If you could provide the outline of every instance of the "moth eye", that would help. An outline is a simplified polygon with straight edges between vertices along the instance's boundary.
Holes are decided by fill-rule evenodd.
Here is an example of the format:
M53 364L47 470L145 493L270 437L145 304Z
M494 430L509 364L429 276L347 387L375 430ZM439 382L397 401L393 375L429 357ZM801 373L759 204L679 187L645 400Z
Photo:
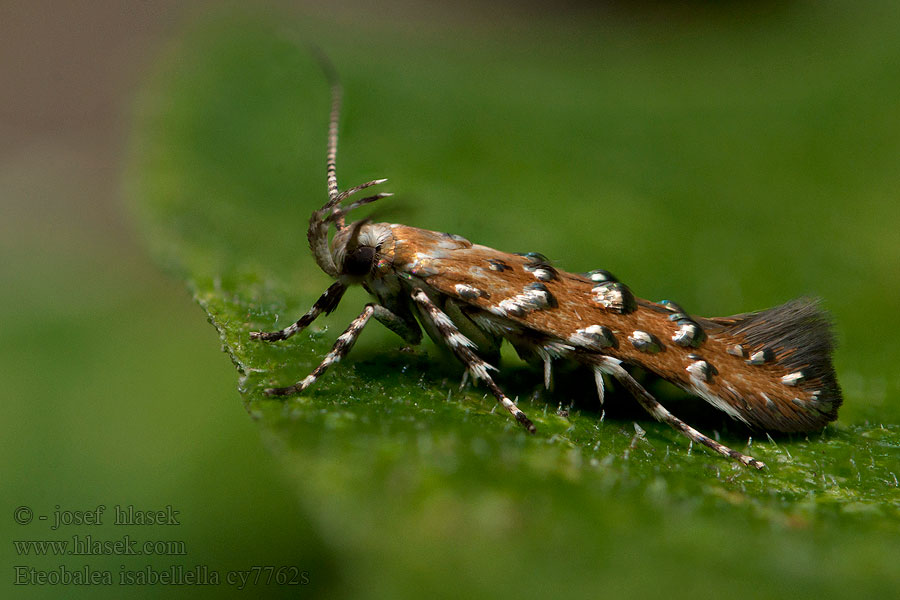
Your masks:
M360 277L367 275L371 269L373 263L376 250L370 246L360 246L345 257L342 267L342 273L345 275Z

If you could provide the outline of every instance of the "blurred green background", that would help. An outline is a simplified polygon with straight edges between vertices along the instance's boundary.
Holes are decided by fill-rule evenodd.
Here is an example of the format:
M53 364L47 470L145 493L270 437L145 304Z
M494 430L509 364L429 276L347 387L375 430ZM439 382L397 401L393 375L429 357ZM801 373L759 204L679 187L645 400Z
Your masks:
M9 5L0 24L4 77L0 179L2 361L8 390L2 439L7 583L21 597L315 595L323 597L577 596L886 597L900 593L900 426L898 359L900 132L900 11L895 4L700 2L541 6L404 4L242 8L98 5L87 9ZM772 468L753 474L688 443L614 394L603 419L582 373L541 393L539 376L508 356L499 380L535 420L541 433L528 438L494 408L481 387L457 391L460 370L429 344L411 354L378 324L368 328L351 355L300 401L283 406L260 396L262 386L289 383L309 372L366 300L362 290L350 292L337 312L294 340L270 347L247 343L249 330L281 326L299 316L329 284L305 248L306 219L323 201L328 87L306 48L312 42L328 52L346 85L338 177L344 186L383 176L396 196L373 211L377 218L450 232L508 251L540 251L568 271L609 268L644 298L672 298L699 315L721 315L764 308L803 294L820 296L834 316L840 345L834 359L847 401L838 422L822 434L753 440L749 450ZM16 565L46 570L127 570L207 567L222 574L255 566L296 567L309 575L307 585L112 586L14 585ZM177 556L24 556L14 541L70 539L73 534L101 539L182 540L187 553ZM747 449L748 432L660 385L668 408L738 449ZM104 525L49 528L48 522L15 523L15 507L29 506L37 516L100 506L108 506ZM116 505L180 510L178 526L113 526L109 515Z

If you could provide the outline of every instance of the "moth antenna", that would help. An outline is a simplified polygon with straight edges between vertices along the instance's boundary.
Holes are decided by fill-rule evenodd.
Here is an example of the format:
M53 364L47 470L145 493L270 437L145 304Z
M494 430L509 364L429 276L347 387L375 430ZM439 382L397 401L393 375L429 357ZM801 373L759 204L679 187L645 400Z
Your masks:
M338 127L342 98L342 87L337 73L327 55L314 45L312 51L324 73L329 84L331 93L331 103L326 160L327 166L327 186L329 199L323 207L313 213L310 219L307 235L309 246L319 267L332 277L338 277L338 271L328 247L328 232L331 219L328 218L342 199L338 187L336 175L336 160L338 136ZM336 219L338 228L342 228L344 224L342 219Z
M343 225L337 229L343 229L344 219L346 214L355 209L378 200L385 197L389 197L393 195L392 193L386 192L367 197L366 197L356 201L339 210L336 210L324 219L327 221L337 223L339 222Z
M332 223L338 231L346 228L345 217L346 213L356 208L390 195L386 193L377 194L355 202L344 208L339 205L354 193L386 181L386 179L377 179L349 188L343 192L339 190L336 174L336 161L339 123L343 91L337 72L327 55L316 46L312 46L311 50L323 71L331 89L331 101L326 158L328 201L311 216L307 234L309 245L320 268L332 277L339 277L339 271L329 250L328 235L329 227Z
M327 153L326 157L327 163L327 184L329 201L325 206L333 206L341 202L336 175L336 160L338 137L338 127L342 101L343 89L337 71L328 56L317 46L312 46L311 50L321 67L329 85L331 94L331 106L329 122Z

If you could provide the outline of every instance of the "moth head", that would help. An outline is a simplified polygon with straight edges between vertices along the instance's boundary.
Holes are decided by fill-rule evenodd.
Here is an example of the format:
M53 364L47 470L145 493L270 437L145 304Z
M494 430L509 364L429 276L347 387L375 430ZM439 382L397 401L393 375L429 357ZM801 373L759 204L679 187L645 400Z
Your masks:
M307 235L309 244L318 265L328 274L335 278L361 278L368 274L375 263L380 238L390 237L390 228L383 224L373 225L366 220L356 221L348 225L345 224L345 216L352 210L392 194L386 193L379 193L342 206L342 202L356 192L381 183L386 180L374 180L338 193L335 185L334 190L330 190L330 199L321 209L314 211L310 219ZM328 241L329 231L333 224L336 230L330 249Z
M373 273L382 255L383 246L392 238L389 225L381 223L372 223L366 220L356 221L337 231L332 241L332 258L341 279L351 283L358 282L366 278Z

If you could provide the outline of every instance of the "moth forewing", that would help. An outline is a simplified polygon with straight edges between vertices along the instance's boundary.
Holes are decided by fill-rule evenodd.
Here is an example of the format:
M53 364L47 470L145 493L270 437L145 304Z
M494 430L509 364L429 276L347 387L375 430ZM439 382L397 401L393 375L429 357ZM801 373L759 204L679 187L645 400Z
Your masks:
M602 269L581 275L558 270L540 253L512 254L470 242L461 236L396 224L344 221L348 212L389 195L383 192L343 205L350 196L386 180L370 181L340 192L336 176L337 123L342 95L331 67L332 105L327 155L328 202L311 216L307 236L318 266L337 280L297 322L280 331L250 334L253 339L277 341L299 333L323 312L334 311L348 285L360 284L375 297L337 340L332 349L309 376L289 387L267 389L266 394L282 396L303 392L347 353L372 316L413 345L421 339L419 323L434 340L450 349L475 379L483 382L506 410L531 433L537 429L494 381L491 374L501 341L509 341L521 356L543 363L545 385L549 385L553 361L564 360L586 365L595 372L599 399L603 402L603 374L617 379L655 419L666 423L693 441L748 466L763 468L763 463L712 440L674 416L631 376L625 366L638 366L698 396L740 422L769 431L798 432L816 430L835 419L842 397L831 362L833 344L829 319L814 300L800 299L769 310L721 318L695 317L671 301L652 302L634 296L629 287ZM332 225L336 231L329 245L328 234Z

